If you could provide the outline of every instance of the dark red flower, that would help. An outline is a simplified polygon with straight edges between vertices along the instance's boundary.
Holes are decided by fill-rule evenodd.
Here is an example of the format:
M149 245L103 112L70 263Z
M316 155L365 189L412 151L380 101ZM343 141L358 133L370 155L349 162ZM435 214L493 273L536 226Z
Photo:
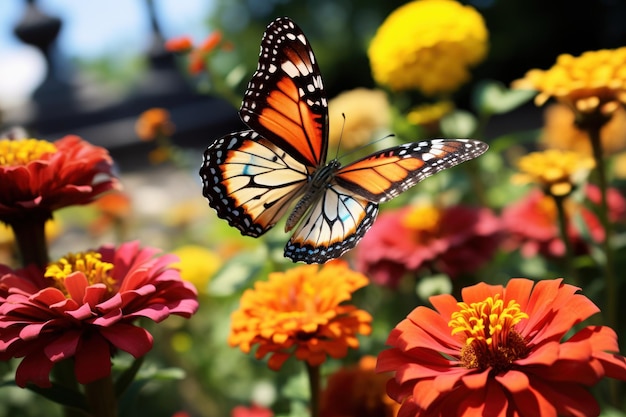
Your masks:
M140 248L138 242L129 242L117 248L105 246L93 251L69 255L49 265L44 273L35 267L13 271L4 266L0 266L0 359L23 358L16 371L16 383L23 388L29 382L45 388L51 385L49 375L54 365L63 360L73 358L77 382L86 384L111 375L111 357L119 349L140 358L152 348L153 339L148 331L132 323L142 316L159 323L171 314L189 317L198 309L196 290L192 285L181 280L179 271L169 266L178 260L174 255L155 256L158 250L150 248Z
M616 333L606 326L588 326L571 335L573 327L600 311L587 297L576 293L579 288L563 283L561 279L540 281L536 285L529 279L512 279L506 287L482 283L462 289L462 303L450 295L440 295L429 298L435 310L422 306L417 308L391 332L386 344L393 346L379 355L377 367L378 372L396 372L387 385L387 393L402 405L398 417L533 416L551 417L562 416L597 416L601 410L588 389L606 377L626 380L626 358L620 355Z
M357 267L378 284L395 287L406 272L414 272L425 266L447 274L453 278L465 273L474 271L491 258L496 250L500 239L500 222L489 209L458 206L441 209L431 206L417 206L384 212L359 244L357 255Z
M49 218L54 210L71 205L80 205L89 203L106 191L119 188L119 184L113 173L113 163L106 149L92 145L78 137L70 135L54 142L32 139L13 140L9 139L0 139L0 220L10 224L22 219L32 217L34 213Z
M326 388L322 391L320 399L320 417L395 417L400 406L387 395L385 388L390 375L375 373L376 358L372 356L364 356L356 366L343 367L328 377Z

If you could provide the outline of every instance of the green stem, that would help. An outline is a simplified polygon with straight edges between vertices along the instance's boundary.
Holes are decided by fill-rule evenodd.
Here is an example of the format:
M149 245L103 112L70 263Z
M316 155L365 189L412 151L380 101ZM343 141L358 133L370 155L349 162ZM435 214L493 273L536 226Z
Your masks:
M87 402L91 412L91 417L117 417L118 415L114 384L111 376L109 376L85 385L84 385Z
M25 267L31 264L35 264L41 268L45 268L49 262L47 243L45 233L45 224L51 217L51 213L37 213L33 215L17 219L12 219L7 222L13 230L23 266Z
M314 366L306 362L308 376L310 387L310 397L311 417L319 417L320 401L320 391L321 387L320 378L320 366Z
M568 221L564 206L565 198L567 197L551 195L553 197L557 210L558 222L561 238L565 246L565 257L566 271L568 275L568 280L572 285L579 286L579 282L577 272L574 263L574 253L571 241L567 232L568 228Z
M65 360L56 364L53 370L55 381L56 382L66 388L78 392L79 389L74 372L74 360ZM82 411L78 409L67 406L63 406L63 413L64 417L86 417L86 414Z
M613 266L614 259L611 241L612 237L612 225L609 218L609 211L607 193L606 165L603 156L603 152L600 134L600 126L593 125L586 129L589 135L591 141L593 152L593 156L595 160L598 183L601 194L601 204L599 214L599 218L605 233L604 239L602 245L605 256L604 270L605 274L605 292L607 304L606 314L607 318L607 324L612 328L616 329L617 321L617 299L618 295L617 282Z

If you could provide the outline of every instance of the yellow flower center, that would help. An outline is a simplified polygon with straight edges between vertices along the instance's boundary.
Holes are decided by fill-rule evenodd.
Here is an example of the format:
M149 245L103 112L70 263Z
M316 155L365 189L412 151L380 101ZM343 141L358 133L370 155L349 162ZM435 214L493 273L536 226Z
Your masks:
M465 345L461 352L461 364L467 368L483 370L491 367L497 373L510 369L515 360L525 357L529 351L524 339L514 328L523 319L527 319L528 315L521 311L519 304L512 299L506 307L499 294L484 301L470 304L459 302L460 311L454 312L448 325L452 328L452 335L459 335L465 339Z
M31 139L20 140L0 139L0 166L12 166L25 165L33 161L40 159L43 155L57 152L56 146L52 143L43 140Z
M403 226L414 232L417 240L423 242L428 240L438 233L441 217L441 213L439 209L430 205L424 205L412 208L403 218L402 221Z
M113 264L101 260L102 255L97 252L92 251L73 254L71 253L48 265L45 272L45 277L50 278L54 281L56 287L66 293L65 284L65 279L71 274L75 272L82 272L90 285L101 283L105 285L109 291L113 291L115 282L112 276Z

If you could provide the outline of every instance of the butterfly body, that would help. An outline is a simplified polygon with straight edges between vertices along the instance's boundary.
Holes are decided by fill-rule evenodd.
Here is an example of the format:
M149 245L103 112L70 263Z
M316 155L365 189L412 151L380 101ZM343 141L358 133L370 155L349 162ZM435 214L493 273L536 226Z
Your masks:
M295 261L322 263L339 256L356 245L373 223L378 212L378 204L390 200L430 175L478 156L487 150L487 144L469 139L438 139L405 144L374 153L343 167L336 159L326 162L328 142L328 109L321 76L312 50L302 31L289 18L278 18L269 25L263 37L258 67L248 86L239 115L250 129L226 135L206 148L200 174L203 180L203 193L220 218L225 219L245 235L259 237L289 213L284 230L294 232L285 249L285 256Z

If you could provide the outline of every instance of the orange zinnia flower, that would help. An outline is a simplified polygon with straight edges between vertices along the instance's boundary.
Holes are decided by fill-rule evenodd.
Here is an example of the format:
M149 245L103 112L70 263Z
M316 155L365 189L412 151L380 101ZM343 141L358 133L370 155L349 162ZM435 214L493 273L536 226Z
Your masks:
M502 416L598 416L599 405L587 389L606 377L626 380L626 358L620 355L615 332L606 326L589 326L566 338L574 326L600 310L585 296L575 293L579 288L563 283L561 279L539 281L536 285L529 279L512 279L506 287L482 283L464 289L462 293L463 302L458 302L450 295L440 295L429 298L436 311L423 306L417 308L390 333L387 343L393 347L379 354L377 372L394 371L395 376L386 387L390 396L401 403L400 416L472 416L479 415Z
M238 346L246 353L250 352L253 345L259 345L255 355L259 360L267 354L271 354L268 364L271 369L278 370L293 353L297 359L305 361L312 366L321 365L328 355L335 358L345 357L348 348L357 348L359 344L356 334L370 334L372 317L368 313L353 306L340 304L350 299L353 292L369 283L364 275L349 269L344 261L333 261L325 265L320 269L315 265L300 266L284 272L276 272L269 275L268 282L255 282L255 287L244 292L239 309L233 313L229 345Z

